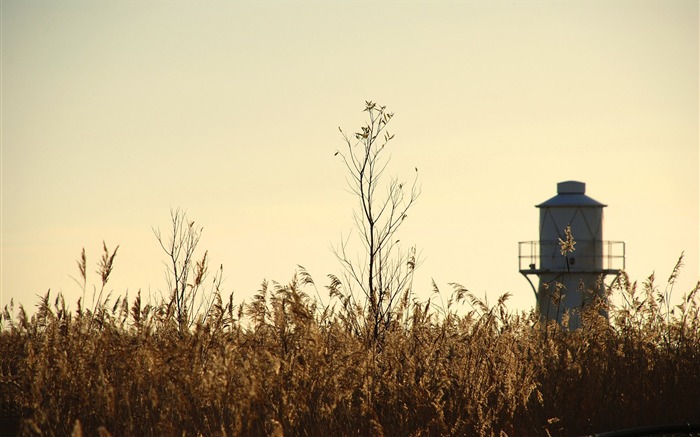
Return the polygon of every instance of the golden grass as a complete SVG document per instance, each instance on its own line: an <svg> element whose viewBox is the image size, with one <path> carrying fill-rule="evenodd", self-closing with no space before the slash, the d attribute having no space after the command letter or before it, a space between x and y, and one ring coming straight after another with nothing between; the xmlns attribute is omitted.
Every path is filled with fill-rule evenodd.
<svg viewBox="0 0 700 437"><path fill-rule="evenodd" d="M682 304L671 309L668 288L659 292L652 276L639 287L623 274L610 290L624 303L614 308L601 301L584 311L582 328L570 333L553 324L542 326L536 314L513 314L506 309L507 295L489 307L457 285L447 307L435 307L435 301L405 303L380 343L367 342L357 334L355 309L325 307L304 292L313 285L305 271L285 286L264 284L251 303L238 305L216 293L213 306L191 329L181 330L171 302L143 305L141 297L99 301L92 309L69 311L61 296L44 295L31 319L22 307L5 307L0 335L0 424L7 434L16 425L18 435L210 436L265 435L310 436L361 435L413 436L426 435L576 435L626 427L676 422L700 422L700 327L698 286L683 297ZM680 263L668 283L672 288ZM610 314L610 323L600 313Z"/></svg>

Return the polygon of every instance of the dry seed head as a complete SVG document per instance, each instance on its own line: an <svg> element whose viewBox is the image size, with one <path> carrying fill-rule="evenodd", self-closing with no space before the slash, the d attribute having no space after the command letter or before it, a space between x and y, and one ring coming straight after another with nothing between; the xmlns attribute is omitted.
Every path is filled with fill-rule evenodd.
<svg viewBox="0 0 700 437"><path fill-rule="evenodd" d="M79 419L76 419L71 435L71 437L83 437L82 427Z"/></svg>
<svg viewBox="0 0 700 437"><path fill-rule="evenodd" d="M575 247L574 247L576 243L572 235L571 230L571 226L568 224L564 231L565 233L565 241L559 238L560 250L561 255L565 255L574 251L575 251Z"/></svg>
<svg viewBox="0 0 700 437"><path fill-rule="evenodd" d="M100 275L103 285L106 284L113 268L113 262L119 248L119 246L117 246L111 256L105 242L103 240L103 248L104 252L102 257L98 264L99 269L95 272Z"/></svg>

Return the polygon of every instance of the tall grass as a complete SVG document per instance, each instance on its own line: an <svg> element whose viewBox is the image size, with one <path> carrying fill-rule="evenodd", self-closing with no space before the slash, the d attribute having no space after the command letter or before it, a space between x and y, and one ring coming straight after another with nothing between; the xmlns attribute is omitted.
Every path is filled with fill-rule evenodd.
<svg viewBox="0 0 700 437"><path fill-rule="evenodd" d="M211 307L188 331L180 329L173 302L143 303L141 296L99 299L90 309L69 310L61 294L42 296L31 318L21 305L4 307L0 337L0 406L4 435L226 436L243 435L307 436L326 435L376 435L399 436L438 435L575 435L635 426L675 422L700 422L700 344L699 283L675 308L670 305L670 295L681 265L679 261L665 289L659 290L652 275L639 286L622 273L610 289L621 303L617 307L602 300L583 310L582 328L570 333L554 323L543 325L535 313L508 312L506 294L490 307L456 283L447 304L438 306L436 296L425 302L404 300L381 343L368 343L357 335L355 309L339 301L327 306L309 295L318 293L315 284L302 268L287 285L264 283L251 302L239 304L215 291ZM111 271L113 256L103 266Z"/></svg>

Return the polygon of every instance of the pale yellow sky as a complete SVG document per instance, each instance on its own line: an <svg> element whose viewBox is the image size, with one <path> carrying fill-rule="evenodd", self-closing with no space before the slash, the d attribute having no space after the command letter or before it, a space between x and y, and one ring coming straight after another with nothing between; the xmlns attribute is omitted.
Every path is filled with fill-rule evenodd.
<svg viewBox="0 0 700 437"><path fill-rule="evenodd" d="M526 309L535 305L529 285L518 273L517 242L538 238L538 204L554 195L559 180L586 181L588 195L606 204L604 239L627 241L627 268L632 277L641 280L653 271L664 282L682 250L687 256L675 297L690 289L699 278L698 1L553 2L182 2L2 1L2 307L13 298L31 308L47 289L62 290L73 309L81 289L68 277L78 275L75 260L85 246L93 284L103 239L109 247L120 246L110 287L116 294L165 291L163 258L150 226L167 228L170 207L181 207L205 229L200 248L208 249L213 265L224 264L226 292L233 290L238 301L251 296L264 278L287 282L298 263L308 268L322 292L326 274L341 272L330 248L352 229L353 197L346 192L343 164L332 154L343 145L337 126L352 131L363 123L363 100L377 100L394 111L391 173L410 178L419 167L423 193L401 232L401 242L419 247L424 259L413 283L420 298L429 296L432 277L447 296L452 281L493 300L505 291L513 292L511 307Z"/></svg>

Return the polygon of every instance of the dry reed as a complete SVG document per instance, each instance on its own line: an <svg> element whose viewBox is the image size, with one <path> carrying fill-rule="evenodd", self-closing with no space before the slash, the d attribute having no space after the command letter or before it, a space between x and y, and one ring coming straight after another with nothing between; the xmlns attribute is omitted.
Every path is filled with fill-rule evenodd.
<svg viewBox="0 0 700 437"><path fill-rule="evenodd" d="M190 330L181 330L171 301L144 305L140 297L97 300L92 309L69 311L62 296L43 295L30 318L22 306L4 308L0 338L0 402L3 434L28 436L103 435L127 436L342 435L418 436L423 435L568 435L671 422L700 422L700 348L699 285L683 297L681 305L671 308L669 287L659 292L652 275L640 288L623 273L610 289L623 303L616 307L601 300L583 311L583 327L570 333L555 324L541 325L536 314L513 314L506 309L507 294L491 307L457 285L446 307L436 305L436 298L426 302L403 302L381 343L369 344L357 336L355 309L341 305L325 306L304 291L316 287L303 269L286 285L264 283L251 303L237 305L215 292L212 306ZM680 261L668 282L671 289L680 268ZM107 247L104 269L113 269Z"/></svg>

